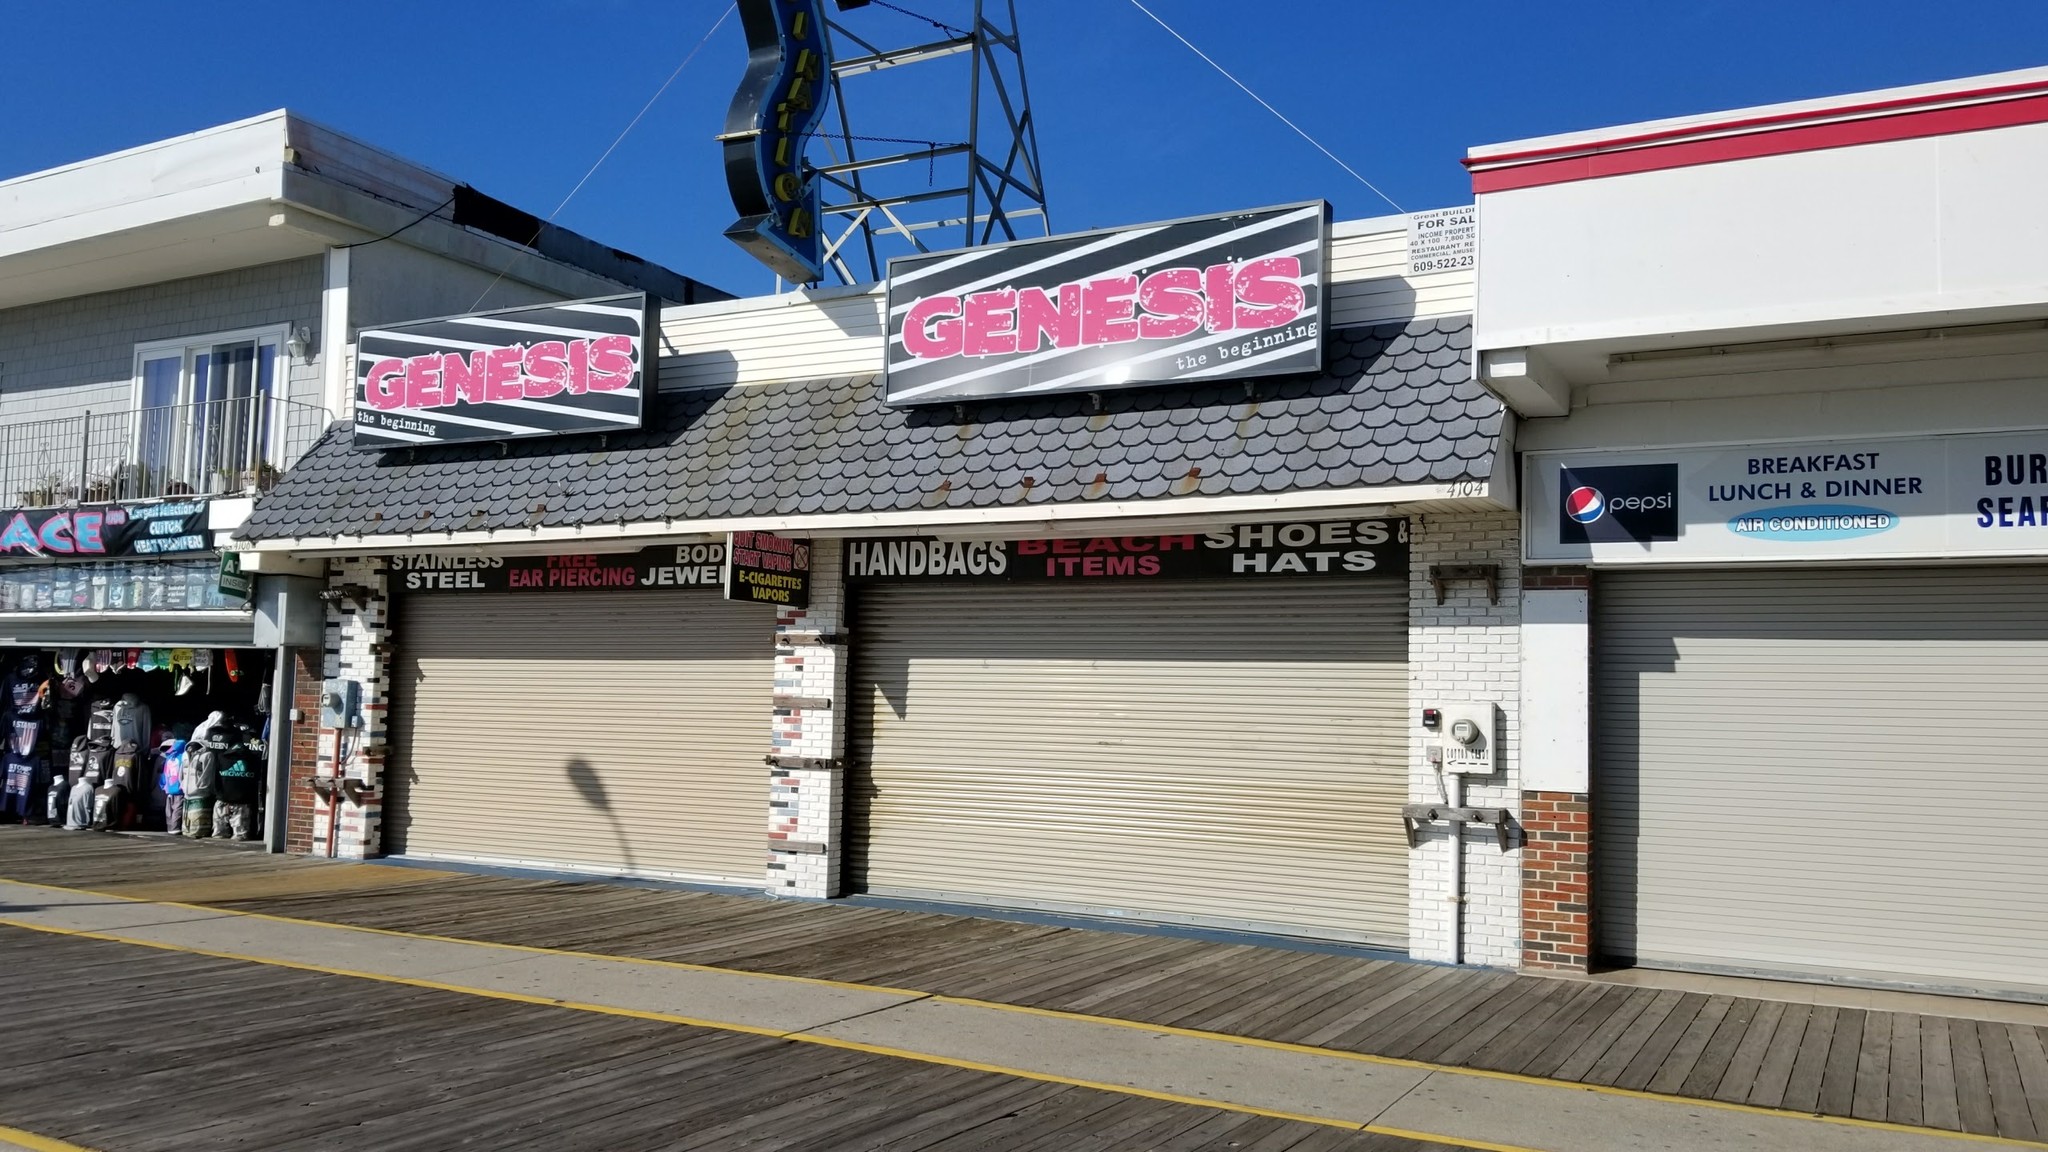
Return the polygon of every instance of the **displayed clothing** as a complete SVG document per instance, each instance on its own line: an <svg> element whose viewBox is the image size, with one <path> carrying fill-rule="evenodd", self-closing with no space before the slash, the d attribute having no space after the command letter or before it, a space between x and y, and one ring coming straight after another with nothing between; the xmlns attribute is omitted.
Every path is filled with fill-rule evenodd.
<svg viewBox="0 0 2048 1152"><path fill-rule="evenodd" d="M113 705L111 713L112 737L115 746L130 745L140 748L148 745L152 729L150 709L136 693L126 693Z"/></svg>
<svg viewBox="0 0 2048 1152"><path fill-rule="evenodd" d="M5 709L4 725L0 725L0 814L27 822L37 812L35 798L42 773L40 747L44 713L50 691L39 657L29 654L17 659L0 688L0 703Z"/></svg>
<svg viewBox="0 0 2048 1152"><path fill-rule="evenodd" d="M38 764L33 760L15 755L11 751L5 756L4 787L0 787L0 814L14 815L26 822L34 811L33 793Z"/></svg>
<svg viewBox="0 0 2048 1152"><path fill-rule="evenodd" d="M233 839L245 841L254 839L254 806L250 804L233 804L218 800L214 805L212 837L218 839Z"/></svg>
<svg viewBox="0 0 2048 1152"><path fill-rule="evenodd" d="M181 829L182 835L189 838L203 838L212 836L214 803L210 800L187 794L183 803Z"/></svg>
<svg viewBox="0 0 2048 1152"><path fill-rule="evenodd" d="M158 746L158 787L162 797L162 806L166 830L174 835L181 834L183 803L183 774L187 751L187 741L167 737Z"/></svg>
<svg viewBox="0 0 2048 1152"><path fill-rule="evenodd" d="M89 828L93 820L95 797L95 785L82 778L71 784L67 798L64 827L68 830L83 830Z"/></svg>
<svg viewBox="0 0 2048 1152"><path fill-rule="evenodd" d="M98 649L12 649L0 653L0 819L48 822L57 826L259 838L267 793L268 761L258 727L267 728L269 702L256 694L275 672L272 661L250 652L232 658L228 650L135 647Z"/></svg>

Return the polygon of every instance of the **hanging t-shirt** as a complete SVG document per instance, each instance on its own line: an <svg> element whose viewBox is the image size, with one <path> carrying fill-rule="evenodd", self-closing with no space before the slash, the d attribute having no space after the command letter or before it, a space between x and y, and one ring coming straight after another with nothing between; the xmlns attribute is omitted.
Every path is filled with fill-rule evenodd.
<svg viewBox="0 0 2048 1152"><path fill-rule="evenodd" d="M252 749L242 744L236 744L221 750L216 762L218 774L216 799L225 804L254 804L259 788L260 760Z"/></svg>

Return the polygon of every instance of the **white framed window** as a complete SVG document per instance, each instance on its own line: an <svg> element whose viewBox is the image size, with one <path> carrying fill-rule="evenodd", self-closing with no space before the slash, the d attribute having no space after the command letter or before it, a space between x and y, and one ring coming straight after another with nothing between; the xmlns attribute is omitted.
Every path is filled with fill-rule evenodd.
<svg viewBox="0 0 2048 1152"><path fill-rule="evenodd" d="M96 471L118 475L113 484L123 491L155 496L200 495L239 490L248 474L279 463L274 401L283 395L288 326L278 325L142 343L136 346L132 409L119 426L91 430L96 445L111 436L125 449L125 461ZM106 458L96 446L93 458Z"/></svg>

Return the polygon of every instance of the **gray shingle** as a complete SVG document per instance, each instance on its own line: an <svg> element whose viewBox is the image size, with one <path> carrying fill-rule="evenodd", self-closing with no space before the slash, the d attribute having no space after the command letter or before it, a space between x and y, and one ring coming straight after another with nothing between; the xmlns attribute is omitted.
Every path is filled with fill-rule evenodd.
<svg viewBox="0 0 2048 1152"><path fill-rule="evenodd" d="M872 376L664 393L650 400L647 428L632 433L361 453L352 450L348 426L338 424L257 503L239 536L252 540L646 521L1036 505L1058 500L1122 500L1236 492L1279 493L1397 482L1483 480L1492 474L1504 409L1469 374L1470 320L1462 317L1336 330L1329 335L1326 374L1254 382L1223 381L1103 393L1100 412L1082 395L914 409L888 409Z"/></svg>

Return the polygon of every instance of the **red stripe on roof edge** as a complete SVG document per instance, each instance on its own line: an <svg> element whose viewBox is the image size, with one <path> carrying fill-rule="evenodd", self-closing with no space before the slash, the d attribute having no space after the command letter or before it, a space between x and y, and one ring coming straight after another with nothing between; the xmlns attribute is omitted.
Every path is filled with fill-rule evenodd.
<svg viewBox="0 0 2048 1152"><path fill-rule="evenodd" d="M1925 107L2014 97L2034 93L2048 93L2048 79L2018 84L1815 109L1676 127L1637 135L1554 146L1513 153L1464 158L1462 163L1473 168L1518 163L1631 147L1688 137L1789 126L1803 122L1881 115Z"/></svg>
<svg viewBox="0 0 2048 1152"><path fill-rule="evenodd" d="M1994 101L1932 108L1814 124L1792 125L1741 134L1627 146L1621 140L1520 155L1533 158L1514 164L1507 158L1467 158L1476 194L1604 177L1801 152L2048 122L2048 82L2024 88L2033 95L2010 95ZM1729 130L1737 125L1723 124L1689 129L1683 136ZM1848 114L1848 109L1833 109L1824 114L1833 117Z"/></svg>

